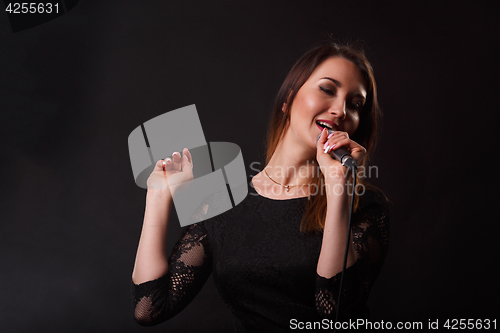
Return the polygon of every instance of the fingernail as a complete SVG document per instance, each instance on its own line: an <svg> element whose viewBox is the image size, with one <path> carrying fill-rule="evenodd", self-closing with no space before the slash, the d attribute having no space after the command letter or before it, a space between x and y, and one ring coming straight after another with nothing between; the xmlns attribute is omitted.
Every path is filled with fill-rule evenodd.
<svg viewBox="0 0 500 333"><path fill-rule="evenodd" d="M332 149L336 147L336 144L333 144L330 148Z"/></svg>
<svg viewBox="0 0 500 333"><path fill-rule="evenodd" d="M327 138L329 139L330 138L334 135L334 133L330 133L332 134L329 134Z"/></svg>
<svg viewBox="0 0 500 333"><path fill-rule="evenodd" d="M324 150L324 153L327 153L330 147L331 146L327 146Z"/></svg>
<svg viewBox="0 0 500 333"><path fill-rule="evenodd" d="M325 143L323 147L324 150L327 146L328 144L328 141L326 142Z"/></svg>

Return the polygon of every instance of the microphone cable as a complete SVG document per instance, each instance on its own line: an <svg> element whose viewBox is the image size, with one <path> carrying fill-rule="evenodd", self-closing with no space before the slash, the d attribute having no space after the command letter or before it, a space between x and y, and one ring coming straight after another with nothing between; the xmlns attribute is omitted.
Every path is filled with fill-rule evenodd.
<svg viewBox="0 0 500 333"><path fill-rule="evenodd" d="M349 164L349 166L353 174L353 187L350 205L349 218L347 235L343 265L340 282L338 299L337 300L336 319L336 323L339 319L340 302L342 294L343 283L344 279L344 274L346 269L348 254L350 239L351 233L352 217L353 213L356 184L357 177L356 173L357 169L355 163ZM335 325L334 333L337 331L337 325Z"/></svg>

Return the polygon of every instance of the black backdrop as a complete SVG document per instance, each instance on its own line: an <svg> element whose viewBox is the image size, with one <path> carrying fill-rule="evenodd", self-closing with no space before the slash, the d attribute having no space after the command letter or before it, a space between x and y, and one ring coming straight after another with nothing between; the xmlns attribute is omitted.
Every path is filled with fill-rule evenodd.
<svg viewBox="0 0 500 333"><path fill-rule="evenodd" d="M498 49L499 29L497 16L489 2L353 1L260 1L256 3L231 1L81 1L76 7L56 20L13 34L6 15L0 15L1 190L0 261L0 332L195 332L228 331L232 328L231 316L214 289L211 279L193 303L173 320L151 329L140 328L132 319L129 284L143 216L145 191L134 184L128 153L127 139L130 132L142 123L165 112L196 103L207 141L228 141L240 145L249 176L255 174L249 164L262 161L262 144L272 99L293 62L312 45L330 35L338 41L363 40L375 70L384 117L383 133L373 162L380 174L371 181L382 188L391 200L391 245L387 260L369 301L373 321L423 321L452 318L494 318L499 314L496 236L498 229L493 196L496 186L496 137L498 118ZM174 214L169 240L172 245L180 230Z"/></svg>

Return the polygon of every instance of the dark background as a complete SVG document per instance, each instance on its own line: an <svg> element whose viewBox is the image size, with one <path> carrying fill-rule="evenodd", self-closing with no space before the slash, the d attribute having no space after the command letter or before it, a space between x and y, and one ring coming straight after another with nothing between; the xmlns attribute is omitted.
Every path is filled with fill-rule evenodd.
<svg viewBox="0 0 500 333"><path fill-rule="evenodd" d="M196 1L81 1L75 8L53 21L13 34L6 14L0 14L0 182L0 332L226 332L232 328L231 315L214 290L211 279L193 303L174 319L155 328L145 329L133 322L130 301L130 280L144 212L145 191L135 185L129 160L127 138L133 129L153 117L189 104L196 104L207 141L229 141L241 146L249 177L257 173L249 168L251 162L262 161L265 129L272 100L289 69L303 52L330 35L340 42L362 40L375 71L384 118L382 137L373 161L380 173L371 181L383 189L391 201L391 242L389 254L369 301L373 321L423 321L452 318L498 318L498 222L493 194L498 186L496 148L499 115L499 24L492 2L446 1L425 3L420 1ZM174 213L170 237L171 245L180 230Z"/></svg>

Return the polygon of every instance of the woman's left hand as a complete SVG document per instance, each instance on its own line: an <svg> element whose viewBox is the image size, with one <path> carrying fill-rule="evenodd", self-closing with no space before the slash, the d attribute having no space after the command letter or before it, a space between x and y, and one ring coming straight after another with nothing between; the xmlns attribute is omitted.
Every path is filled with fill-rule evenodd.
<svg viewBox="0 0 500 333"><path fill-rule="evenodd" d="M317 143L317 154L316 158L321 169L325 177L325 181L335 178L338 179L345 179L347 176L347 168L345 167L338 161L330 155L330 152L343 146L352 156L358 165L360 165L366 154L366 149L354 141L350 139L347 132L336 131L329 136L327 130L324 129ZM326 147L330 147L325 151Z"/></svg>

